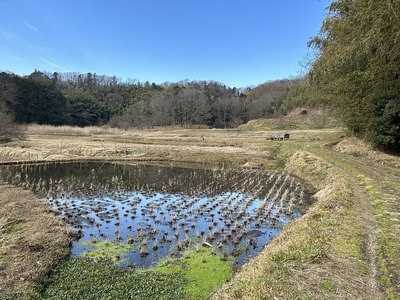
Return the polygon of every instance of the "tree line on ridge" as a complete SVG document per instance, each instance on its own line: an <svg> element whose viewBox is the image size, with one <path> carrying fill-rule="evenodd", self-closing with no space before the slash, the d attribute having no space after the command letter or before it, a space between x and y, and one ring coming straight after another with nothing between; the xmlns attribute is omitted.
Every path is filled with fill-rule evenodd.
<svg viewBox="0 0 400 300"><path fill-rule="evenodd" d="M220 83L212 81L183 81L176 83L165 83L161 85L133 80L124 81L114 76L108 76L89 73L85 74L75 73L49 73L36 71L28 76L21 76L4 72L0 73L0 102L14 117L17 123L28 124L32 123L57 125L92 126L108 124L117 127L125 127L148 128L156 126L181 126L204 125L215 128L233 128L252 119L271 117L290 88L298 83L298 79L271 81L257 87L244 89L229 88Z"/></svg>
<svg viewBox="0 0 400 300"><path fill-rule="evenodd" d="M117 77L93 74L36 72L24 77L4 72L0 73L0 136L7 136L13 118L18 123L29 123L84 126L108 124L112 126L146 128L156 126L181 126L204 125L216 128L232 128L254 119L265 118L289 111L294 108L320 106L327 108L340 119L350 133L365 140L375 148L394 153L400 153L400 7L397 0L337 0L330 3L318 34L307 42L314 55L307 63L308 70L302 78L270 81L253 88L238 89L229 87L214 81L183 81L175 83L158 84L133 80L123 81Z"/></svg>

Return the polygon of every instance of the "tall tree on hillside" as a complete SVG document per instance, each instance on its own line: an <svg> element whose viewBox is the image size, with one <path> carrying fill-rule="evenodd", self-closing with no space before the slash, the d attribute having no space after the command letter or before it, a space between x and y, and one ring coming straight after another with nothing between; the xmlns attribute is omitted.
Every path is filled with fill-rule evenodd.
<svg viewBox="0 0 400 300"><path fill-rule="evenodd" d="M323 94L325 103L337 110L345 125L355 134L365 139L378 148L386 150L399 151L400 147L400 39L399 31L400 25L400 6L398 0L338 0L331 3L328 8L328 13L321 27L320 34L311 40L309 45L315 48L319 51L310 71L311 84Z"/></svg>
<svg viewBox="0 0 400 300"><path fill-rule="evenodd" d="M164 92L153 95L150 100L151 108L153 112L153 118L155 126L164 126L175 125L176 120L175 119L175 107L174 102L172 99L172 94L168 91L164 91Z"/></svg>
<svg viewBox="0 0 400 300"><path fill-rule="evenodd" d="M15 118L13 114L9 109L9 108L15 101L17 93L17 89L15 84L11 81L11 77L9 74L2 72L4 73L0 73L0 140L7 139L5 140L15 137L19 134L18 129L14 121Z"/></svg>

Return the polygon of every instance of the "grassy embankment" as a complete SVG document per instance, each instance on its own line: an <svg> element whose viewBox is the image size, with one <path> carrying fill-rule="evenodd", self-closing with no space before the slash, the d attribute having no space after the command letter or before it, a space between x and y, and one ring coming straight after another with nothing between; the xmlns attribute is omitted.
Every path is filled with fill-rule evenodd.
<svg viewBox="0 0 400 300"><path fill-rule="evenodd" d="M265 127L255 127L236 131L216 130L189 130L185 129L119 132L111 130L91 132L87 129L75 132L69 129L60 134L59 129L48 128L43 132L28 132L28 140L9 143L0 148L0 160L7 161L90 159L109 160L137 160L182 161L233 167L255 167L267 170L284 170L303 178L317 191L314 204L306 215L287 226L279 236L266 246L265 250L236 273L232 280L214 293L213 299L328 299L395 299L400 296L399 277L398 271L400 264L397 257L400 242L395 238L399 231L399 226L394 226L393 221L398 219L399 209L396 205L396 185L400 177L391 163L384 167L382 175L369 173L368 168L376 168L374 163L363 158L367 155L362 151L352 155L337 152L322 146L337 141L341 134L340 129L326 130L291 129L291 142L267 142L265 138L279 130ZM37 277L35 256L15 241L18 235L29 236L29 232L23 227L16 230L6 230L12 222L8 212L28 201L23 200L34 197L28 192L13 188L16 194L12 199L21 199L22 203L11 199L8 210L1 208L1 253L2 279L13 266L12 253L20 252L22 257L27 255L27 268L32 271L23 281L16 276L14 286L3 285L0 293L21 291L26 295L35 295L44 281L40 280L61 258L65 251L58 256L50 254L56 250L46 246L48 253L39 253L52 258L51 262L44 266L41 275ZM11 218L29 222L23 210ZM391 188L387 194L382 190L385 186ZM367 221L372 221L376 226L367 226ZM70 238L65 229L65 242ZM381 176L391 175L387 180ZM44 229L37 225L38 232ZM68 249L64 246L57 249ZM53 234L47 233L48 238Z"/></svg>
<svg viewBox="0 0 400 300"><path fill-rule="evenodd" d="M69 254L69 246L72 239L69 228L61 219L52 214L48 203L35 197L32 192L0 183L0 290L0 298L8 294L7 299L34 299L39 296L43 287L47 280L48 272Z"/></svg>

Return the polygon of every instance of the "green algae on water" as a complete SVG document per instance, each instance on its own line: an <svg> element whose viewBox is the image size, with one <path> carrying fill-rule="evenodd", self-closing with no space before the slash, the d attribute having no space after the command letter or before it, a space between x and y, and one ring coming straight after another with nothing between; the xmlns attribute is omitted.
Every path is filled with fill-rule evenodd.
<svg viewBox="0 0 400 300"><path fill-rule="evenodd" d="M189 251L184 257L178 258L168 258L160 261L155 269L156 271L164 273L183 273L184 277L188 279L189 283L186 287L187 292L190 296L190 299L206 299L214 289L220 286L229 280L232 277L234 258L225 258L218 254L214 253L213 249L202 247L204 248Z"/></svg>
<svg viewBox="0 0 400 300"><path fill-rule="evenodd" d="M131 244L127 244L117 243L109 241L99 241L91 240L80 243L84 246L92 247L87 251L82 252L81 256L84 258L89 259L93 261L100 262L107 262L118 263L124 260L124 256L135 249L135 245Z"/></svg>

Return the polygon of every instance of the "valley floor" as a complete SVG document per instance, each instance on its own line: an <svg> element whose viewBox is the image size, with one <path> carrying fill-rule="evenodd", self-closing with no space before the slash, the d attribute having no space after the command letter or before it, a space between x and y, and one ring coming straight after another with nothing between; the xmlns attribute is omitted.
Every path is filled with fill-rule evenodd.
<svg viewBox="0 0 400 300"><path fill-rule="evenodd" d="M315 201L307 214L285 227L281 234L266 246L262 253L241 268L229 282L215 291L211 298L216 299L400 299L400 293L400 207L400 158L374 151L355 138L344 138L340 128L312 130L289 130L290 141L268 141L266 137L281 132L267 128L236 130L189 129L177 128L141 131L119 131L111 129L44 128L27 130L26 139L0 145L0 164L45 161L94 160L121 161L153 161L167 163L196 163L200 165L240 168L258 168L270 171L287 172L302 178L315 193ZM71 236L67 226L50 213L48 205L28 191L0 184L0 296L12 293L25 295L25 299L38 294L47 274L68 252ZM45 248L39 247L44 237L52 242ZM54 230L48 230L50 221Z"/></svg>

